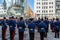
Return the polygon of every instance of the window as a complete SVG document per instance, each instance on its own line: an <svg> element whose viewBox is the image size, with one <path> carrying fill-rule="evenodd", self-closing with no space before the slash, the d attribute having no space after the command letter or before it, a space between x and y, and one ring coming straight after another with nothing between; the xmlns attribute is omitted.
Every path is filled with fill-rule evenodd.
<svg viewBox="0 0 60 40"><path fill-rule="evenodd" d="M42 4L45 5L45 2Z"/></svg>
<svg viewBox="0 0 60 40"><path fill-rule="evenodd" d="M45 5L44 8L45 10Z"/></svg>
<svg viewBox="0 0 60 40"><path fill-rule="evenodd" d="M40 5L40 2L37 2L37 5Z"/></svg>
<svg viewBox="0 0 60 40"><path fill-rule="evenodd" d="M39 11L40 13L40 10Z"/></svg>
<svg viewBox="0 0 60 40"><path fill-rule="evenodd" d="M51 12L51 10L48 11Z"/></svg>
<svg viewBox="0 0 60 40"><path fill-rule="evenodd" d="M52 7L53 9L53 6Z"/></svg>
<svg viewBox="0 0 60 40"><path fill-rule="evenodd" d="M49 10L49 12L53 12L53 10Z"/></svg>
<svg viewBox="0 0 60 40"><path fill-rule="evenodd" d="M37 4L38 6L38 1Z"/></svg>
<svg viewBox="0 0 60 40"><path fill-rule="evenodd" d="M49 6L49 8L53 8L53 6Z"/></svg>
<svg viewBox="0 0 60 40"><path fill-rule="evenodd" d="M45 2L43 2L42 5L45 5Z"/></svg>
<svg viewBox="0 0 60 40"><path fill-rule="evenodd" d="M47 9L48 9L47 5L46 8Z"/></svg>
<svg viewBox="0 0 60 40"><path fill-rule="evenodd" d="M37 12L40 12L40 10L37 10Z"/></svg>
<svg viewBox="0 0 60 40"><path fill-rule="evenodd" d="M38 10L38 7L37 8Z"/></svg>
<svg viewBox="0 0 60 40"><path fill-rule="evenodd" d="M51 8L51 6L48 7Z"/></svg>
<svg viewBox="0 0 60 40"><path fill-rule="evenodd" d="M45 9L44 5L42 8L43 9Z"/></svg>
<svg viewBox="0 0 60 40"><path fill-rule="evenodd" d="M52 3L53 5L53 2Z"/></svg>
<svg viewBox="0 0 60 40"><path fill-rule="evenodd" d="M49 2L49 4L53 4L53 2Z"/></svg>
<svg viewBox="0 0 60 40"><path fill-rule="evenodd" d="M40 16L40 14L37 14L37 16Z"/></svg>
<svg viewBox="0 0 60 40"><path fill-rule="evenodd" d="M38 13L38 10L37 11Z"/></svg>
<svg viewBox="0 0 60 40"><path fill-rule="evenodd" d="M47 13L49 11L47 10L42 10L42 13Z"/></svg>
<svg viewBox="0 0 60 40"><path fill-rule="evenodd" d="M48 12L46 9L46 14Z"/></svg>
<svg viewBox="0 0 60 40"><path fill-rule="evenodd" d="M40 7L39 6L39 8L40 8Z"/></svg>
<svg viewBox="0 0 60 40"><path fill-rule="evenodd" d="M48 5L48 2L43 2L42 5Z"/></svg>
<svg viewBox="0 0 60 40"><path fill-rule="evenodd" d="M43 11L42 12L43 14Z"/></svg>
<svg viewBox="0 0 60 40"><path fill-rule="evenodd" d="M48 9L48 6L43 6L42 9Z"/></svg>
<svg viewBox="0 0 60 40"><path fill-rule="evenodd" d="M40 5L40 1L38 4Z"/></svg>
<svg viewBox="0 0 60 40"><path fill-rule="evenodd" d="M37 9L40 9L40 6L37 6Z"/></svg>
<svg viewBox="0 0 60 40"><path fill-rule="evenodd" d="M51 4L51 2L48 3Z"/></svg>
<svg viewBox="0 0 60 40"><path fill-rule="evenodd" d="M45 14L45 9L44 12Z"/></svg>

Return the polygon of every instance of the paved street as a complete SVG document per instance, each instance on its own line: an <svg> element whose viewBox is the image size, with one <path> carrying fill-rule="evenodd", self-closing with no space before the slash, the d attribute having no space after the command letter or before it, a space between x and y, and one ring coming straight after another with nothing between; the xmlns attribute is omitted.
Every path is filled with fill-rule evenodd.
<svg viewBox="0 0 60 40"><path fill-rule="evenodd" d="M59 38L54 38L54 33L51 32L51 30L49 30L48 35L48 37L43 39L48 40L60 40L60 38L58 39ZM25 36L24 34L24 40L29 40L28 30L26 28L25 34L24 32ZM35 34L35 40L41 40L38 38L40 38L39 34L36 29ZM9 27L7 30L7 38L6 36L7 40L9 40L10 39L9 34ZM17 30L15 36L15 40L16 40L20 39L18 37L18 30L16 29ZM1 37L2 37L1 34L2 30L1 32L1 26L0 29L0 40L2 40Z"/></svg>

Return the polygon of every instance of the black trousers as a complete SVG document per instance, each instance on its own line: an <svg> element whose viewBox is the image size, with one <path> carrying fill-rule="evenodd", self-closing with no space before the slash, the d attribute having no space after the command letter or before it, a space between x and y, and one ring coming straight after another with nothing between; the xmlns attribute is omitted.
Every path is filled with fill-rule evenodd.
<svg viewBox="0 0 60 40"><path fill-rule="evenodd" d="M46 31L44 36L47 38L47 31Z"/></svg>
<svg viewBox="0 0 60 40"><path fill-rule="evenodd" d="M40 40L44 40L45 32L40 32Z"/></svg>
<svg viewBox="0 0 60 40"><path fill-rule="evenodd" d="M14 40L15 32L15 30L10 30L10 40Z"/></svg>
<svg viewBox="0 0 60 40"><path fill-rule="evenodd" d="M29 33L30 39L30 40L34 40L34 33Z"/></svg>
<svg viewBox="0 0 60 40"><path fill-rule="evenodd" d="M24 32L19 32L19 40L24 40Z"/></svg>
<svg viewBox="0 0 60 40"><path fill-rule="evenodd" d="M55 38L59 38L59 30L55 30Z"/></svg>
<svg viewBox="0 0 60 40"><path fill-rule="evenodd" d="M2 40L6 40L6 29L2 29Z"/></svg>

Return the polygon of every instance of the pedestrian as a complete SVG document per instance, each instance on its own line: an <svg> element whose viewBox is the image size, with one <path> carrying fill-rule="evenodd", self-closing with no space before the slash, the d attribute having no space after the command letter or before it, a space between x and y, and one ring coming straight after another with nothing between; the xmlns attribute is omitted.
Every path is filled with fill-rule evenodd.
<svg viewBox="0 0 60 40"><path fill-rule="evenodd" d="M2 21L2 40L6 40L6 34L7 26L6 17L4 17L4 19Z"/></svg>
<svg viewBox="0 0 60 40"><path fill-rule="evenodd" d="M15 33L16 21L14 17L15 16L13 16L9 18L8 22L7 22L9 26L10 36L10 40L14 40Z"/></svg>
<svg viewBox="0 0 60 40"><path fill-rule="evenodd" d="M47 17L45 17L44 22L47 26L46 30L45 37L47 37L47 33L49 28L49 21Z"/></svg>
<svg viewBox="0 0 60 40"><path fill-rule="evenodd" d="M55 34L55 38L59 38L59 26L60 28L59 18L56 18L56 22L55 20L54 25Z"/></svg>
<svg viewBox="0 0 60 40"><path fill-rule="evenodd" d="M50 24L50 28L52 31L53 33L54 31L53 23L55 22L55 18L53 18L52 20L51 18Z"/></svg>
<svg viewBox="0 0 60 40"><path fill-rule="evenodd" d="M36 20L37 25L38 27L38 25L41 21L40 16L37 21Z"/></svg>
<svg viewBox="0 0 60 40"><path fill-rule="evenodd" d="M30 23L28 25L29 30L29 34L30 40L34 40L35 30L35 25L33 19L34 18L30 18Z"/></svg>
<svg viewBox="0 0 60 40"><path fill-rule="evenodd" d="M24 17L20 17L20 19L21 20L17 21L17 25L19 36L19 40L24 40L24 36L25 26L26 28L25 22L23 18Z"/></svg>
<svg viewBox="0 0 60 40"><path fill-rule="evenodd" d="M46 30L47 26L43 21L43 19L42 17L40 24L39 22L38 28L39 30L38 31L40 34L40 40L44 40Z"/></svg>
<svg viewBox="0 0 60 40"><path fill-rule="evenodd" d="M36 30L40 30L38 29L38 25L41 21L41 20L39 16L37 21L36 19L34 22L36 26Z"/></svg>

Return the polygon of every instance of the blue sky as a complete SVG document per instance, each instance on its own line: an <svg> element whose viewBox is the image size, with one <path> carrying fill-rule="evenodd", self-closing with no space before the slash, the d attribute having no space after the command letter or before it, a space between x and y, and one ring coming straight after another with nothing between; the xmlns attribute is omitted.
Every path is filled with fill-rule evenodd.
<svg viewBox="0 0 60 40"><path fill-rule="evenodd" d="M27 1L29 5L33 12L34 8L34 0L27 0Z"/></svg>
<svg viewBox="0 0 60 40"><path fill-rule="evenodd" d="M34 8L34 3L33 5L34 1L35 0L27 0L27 1L29 5L33 12ZM0 0L0 5L3 1L4 0Z"/></svg>
<svg viewBox="0 0 60 40"><path fill-rule="evenodd" d="M0 5L3 1L4 0L0 0Z"/></svg>

